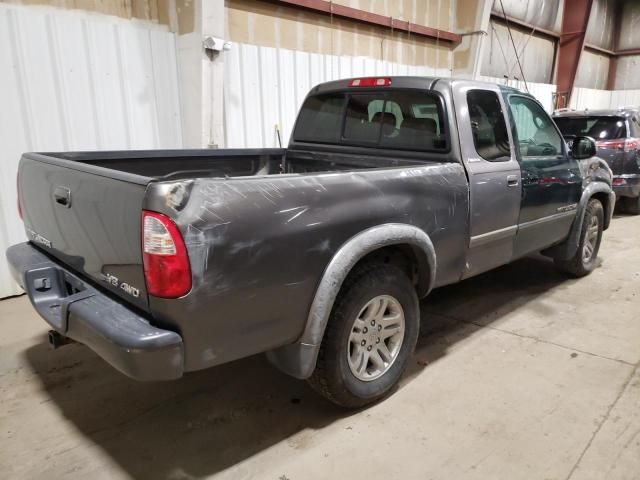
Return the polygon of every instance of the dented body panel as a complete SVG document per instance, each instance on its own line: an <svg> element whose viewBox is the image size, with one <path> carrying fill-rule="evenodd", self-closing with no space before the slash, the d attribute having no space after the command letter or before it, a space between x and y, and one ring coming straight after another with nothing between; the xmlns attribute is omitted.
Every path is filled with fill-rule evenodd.
<svg viewBox="0 0 640 480"><path fill-rule="evenodd" d="M422 92L427 100L418 109L423 119L437 111L441 124L426 134L434 139L431 149L392 148L382 142L383 112L377 144L318 143L293 136L288 149L206 150L25 154L20 165L19 196L30 244L17 247L8 256L16 280L26 289L35 305L62 305L55 315L42 307L39 312L59 333L83 331L82 341L129 375L143 379L162 378L157 369L145 377L144 338L170 339L171 352L160 342L149 355L172 367L168 378L262 352L283 371L301 379L311 375L333 303L348 273L366 256L394 247L412 263L409 274L419 295L504 264L524 254L545 249L560 256L574 252L585 203L596 194L605 204L607 226L613 209L610 169L601 161L577 162L570 158L564 145L555 153L553 176L537 179L526 177L508 104L510 96L523 94L487 83L427 78L391 77L392 87L406 95ZM141 249L141 212L145 210L164 214L175 223L185 242L192 279L191 291L180 298L160 298L147 294ZM490 140L467 105L468 94L479 90L493 97L507 129L501 132L504 155L487 161L477 150L477 131ZM106 296L100 314L91 318L69 317L64 329L57 326L67 310L92 303L95 296ZM315 86L309 97L340 92L350 98L348 79ZM97 328L101 332L139 332L131 342L105 342L104 333L88 335ZM116 303L136 314L114 320L109 313ZM551 186L568 194L563 201L550 197ZM529 203L545 214L521 214ZM373 113L355 123L358 128L372 122ZM357 91L374 96L379 89L371 88ZM545 181L532 189L523 182ZM98 321L119 323L102 329ZM127 345L136 345L137 357Z"/></svg>
<svg viewBox="0 0 640 480"><path fill-rule="evenodd" d="M150 298L150 307L162 324L179 329L191 342L185 344L185 365L187 369L201 368L294 342L303 332L316 289L325 269L339 248L352 237L372 227L387 224L413 225L426 233L433 243L438 261L435 282L437 286L460 280L467 241L468 191L464 169L457 163L426 165L410 169L394 168L363 172L334 173L306 176L282 176L239 179L197 179L192 182L188 200L178 211L167 197L175 185L158 183L149 187L145 208L167 214L176 219L185 239L193 274L193 288L189 295L177 300Z"/></svg>

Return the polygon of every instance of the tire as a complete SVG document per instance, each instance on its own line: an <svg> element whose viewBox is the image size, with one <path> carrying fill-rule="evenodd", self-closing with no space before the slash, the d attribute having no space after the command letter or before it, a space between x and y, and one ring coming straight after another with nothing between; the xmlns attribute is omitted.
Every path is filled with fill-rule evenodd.
<svg viewBox="0 0 640 480"><path fill-rule="evenodd" d="M333 403L346 408L358 408L377 401L390 394L399 381L415 348L419 331L419 303L413 284L402 270L394 265L374 263L359 267L348 276L336 300L325 331L314 372L308 381L313 389ZM400 334L400 318L402 314L404 318L404 328ZM387 362L383 359L388 353Z"/></svg>
<svg viewBox="0 0 640 480"><path fill-rule="evenodd" d="M577 250L573 258L566 260L555 260L555 264L562 270L575 277L582 277L587 275L593 271L596 266L597 256L601 242L604 222L604 210L602 204L597 199L591 199L587 205L581 228L579 241Z"/></svg>
<svg viewBox="0 0 640 480"><path fill-rule="evenodd" d="M640 215L640 196L638 197L624 197L624 202L623 204L625 212L632 215Z"/></svg>

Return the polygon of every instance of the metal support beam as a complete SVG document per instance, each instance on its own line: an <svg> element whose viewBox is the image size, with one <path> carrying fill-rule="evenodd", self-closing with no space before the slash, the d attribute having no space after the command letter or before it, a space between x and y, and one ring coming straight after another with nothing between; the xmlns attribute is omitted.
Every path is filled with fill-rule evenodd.
<svg viewBox="0 0 640 480"><path fill-rule="evenodd" d="M620 50L615 52L615 55L620 56L635 56L640 55L640 48L633 48L635 49Z"/></svg>
<svg viewBox="0 0 640 480"><path fill-rule="evenodd" d="M614 88L618 62L618 56L620 53L618 52L620 41L620 31L622 26L623 6L623 2L617 2L614 12L613 44L612 48L616 53L615 53L609 57L609 66L606 87L607 90L613 90Z"/></svg>
<svg viewBox="0 0 640 480"><path fill-rule="evenodd" d="M451 32L396 19L389 17L358 9L337 4L331 1L321 0L267 0L267 1L289 7L300 8L322 14L354 21L365 24L388 28L394 31L399 31L409 33L413 36L424 37L442 42L453 43L459 43L462 39L461 35Z"/></svg>
<svg viewBox="0 0 640 480"><path fill-rule="evenodd" d="M559 46L558 58L557 81L557 103L556 108L566 108L569 104L570 99L573 88L581 54L584 48L586 32L587 27L592 8L593 0L572 0L570 8L565 7L563 14L562 28Z"/></svg>

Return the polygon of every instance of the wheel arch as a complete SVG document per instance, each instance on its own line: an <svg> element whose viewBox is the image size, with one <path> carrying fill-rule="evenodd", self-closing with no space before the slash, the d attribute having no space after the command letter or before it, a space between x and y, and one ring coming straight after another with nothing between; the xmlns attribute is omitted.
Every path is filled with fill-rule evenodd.
<svg viewBox="0 0 640 480"><path fill-rule="evenodd" d="M308 378L314 370L318 352L334 302L346 278L361 262L379 259L395 262L400 261L396 254L405 256L408 262L415 265L413 280L419 297L425 297L434 286L437 267L435 250L432 241L424 231L415 226L404 224L383 224L364 230L347 241L337 251L327 266L317 287L308 315L303 334L295 343L267 352L268 359L281 370L290 375L302 379Z"/></svg>
<svg viewBox="0 0 640 480"><path fill-rule="evenodd" d="M542 252L545 255L562 260L569 259L573 257L578 247L581 227L584 217L587 205L591 199L597 199L602 203L604 211L604 219L603 230L606 230L610 224L615 204L615 194L607 183L601 182L592 182L585 187L577 207L577 213L572 225L567 239L561 243Z"/></svg>

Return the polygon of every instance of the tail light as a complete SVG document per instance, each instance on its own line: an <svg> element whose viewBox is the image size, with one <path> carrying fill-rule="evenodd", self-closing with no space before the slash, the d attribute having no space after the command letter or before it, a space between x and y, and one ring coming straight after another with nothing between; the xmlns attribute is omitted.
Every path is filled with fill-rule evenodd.
<svg viewBox="0 0 640 480"><path fill-rule="evenodd" d="M191 290L192 280L188 254L181 234L175 223L168 217L162 214L144 210L142 217L142 242L144 271L147 290L150 295L162 298L177 298L185 295Z"/></svg>
<svg viewBox="0 0 640 480"><path fill-rule="evenodd" d="M640 140L635 138L626 138L624 139L601 140L596 142L596 146L599 148L612 149L628 152L637 149L640 145Z"/></svg>
<svg viewBox="0 0 640 480"><path fill-rule="evenodd" d="M349 83L349 87L367 87L390 86L391 84L391 79L387 77L375 78L377 77L369 77L367 78L352 79Z"/></svg>
<svg viewBox="0 0 640 480"><path fill-rule="evenodd" d="M614 177L612 181L612 185L617 186L621 186L626 185L627 182L625 178L618 177Z"/></svg>
<svg viewBox="0 0 640 480"><path fill-rule="evenodd" d="M20 178L19 171L16 178L16 194L17 208L20 219L23 220L23 215L22 208L20 200Z"/></svg>

